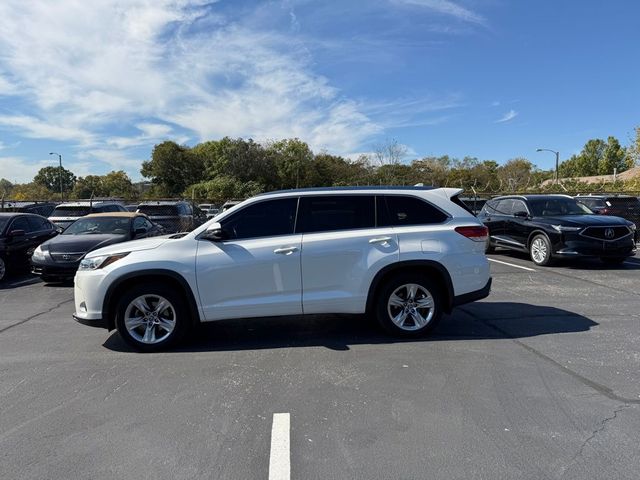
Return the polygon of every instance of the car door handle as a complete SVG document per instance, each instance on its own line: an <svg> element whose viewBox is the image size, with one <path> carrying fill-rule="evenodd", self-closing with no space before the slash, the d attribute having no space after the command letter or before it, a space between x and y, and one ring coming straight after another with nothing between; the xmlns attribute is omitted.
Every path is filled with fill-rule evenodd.
<svg viewBox="0 0 640 480"><path fill-rule="evenodd" d="M370 239L369 242L371 244L378 244L378 243L382 244L387 243L391 240L392 240L392 237L386 236L384 237L378 237Z"/></svg>
<svg viewBox="0 0 640 480"><path fill-rule="evenodd" d="M274 250L274 253L279 254L289 255L299 250L298 249L298 248L294 246L290 246L292 247L286 247L278 248Z"/></svg>

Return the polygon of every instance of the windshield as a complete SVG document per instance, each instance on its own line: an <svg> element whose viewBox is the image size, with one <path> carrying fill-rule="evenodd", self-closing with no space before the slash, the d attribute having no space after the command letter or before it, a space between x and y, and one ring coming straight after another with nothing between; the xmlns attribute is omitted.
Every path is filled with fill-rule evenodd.
<svg viewBox="0 0 640 480"><path fill-rule="evenodd" d="M92 217L88 218L83 218L78 220L68 227L61 235L76 235L99 234L107 234L124 235L130 232L129 224L131 219L127 218L105 217Z"/></svg>
<svg viewBox="0 0 640 480"><path fill-rule="evenodd" d="M554 198L529 199L529 203L533 216L540 216L544 217L548 216L579 215L591 214L593 213L589 208L573 199L561 197Z"/></svg>
<svg viewBox="0 0 640 480"><path fill-rule="evenodd" d="M57 206L53 211L50 217L79 217L87 215L90 213L90 208L87 206Z"/></svg>
<svg viewBox="0 0 640 480"><path fill-rule="evenodd" d="M141 205L138 209L138 211L146 214L149 216L173 216L178 215L178 211L176 205Z"/></svg>

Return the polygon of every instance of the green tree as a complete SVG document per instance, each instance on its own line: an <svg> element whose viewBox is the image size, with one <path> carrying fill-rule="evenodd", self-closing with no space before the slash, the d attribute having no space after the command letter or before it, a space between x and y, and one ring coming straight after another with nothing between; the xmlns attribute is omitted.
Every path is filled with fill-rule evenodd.
<svg viewBox="0 0 640 480"><path fill-rule="evenodd" d="M56 194L40 184L33 182L25 184L16 184L12 190L11 198L15 200L50 200L56 198Z"/></svg>
<svg viewBox="0 0 640 480"><path fill-rule="evenodd" d="M46 188L47 190L55 192L60 192L60 177L62 177L62 186L63 192L68 192L72 190L76 180L76 176L70 171L62 167L49 166L40 169L34 178L33 182Z"/></svg>
<svg viewBox="0 0 640 480"><path fill-rule="evenodd" d="M640 165L640 126L634 129L635 134L635 138L631 140L630 145L626 148L626 152L625 159L626 169L630 169L636 166Z"/></svg>
<svg viewBox="0 0 640 480"><path fill-rule="evenodd" d="M231 199L242 199L250 197L262 192L264 188L255 181L243 182L233 177L223 176L217 176L214 179L192 185L187 188L183 194L186 197L192 197L209 201L219 204Z"/></svg>
<svg viewBox="0 0 640 480"><path fill-rule="evenodd" d="M8 198L10 195L14 185L8 180L4 178L0 178L0 198Z"/></svg>
<svg viewBox="0 0 640 480"><path fill-rule="evenodd" d="M312 186L309 181L310 168L314 158L311 150L306 143L296 138L282 140L270 143L267 148L267 153L273 160L277 176L277 180L279 188L294 188Z"/></svg>
<svg viewBox="0 0 640 480"><path fill-rule="evenodd" d="M498 178L501 183L501 187L503 190L512 192L526 189L531 183L533 173L536 169L534 165L531 162L524 158L515 158L509 160L503 165L498 168L497 173Z"/></svg>
<svg viewBox="0 0 640 480"><path fill-rule="evenodd" d="M615 137L609 136L606 144L603 150L602 155L598 163L598 173L601 175L611 175L616 171L619 173L627 169L627 165L625 161L626 152Z"/></svg>
<svg viewBox="0 0 640 480"><path fill-rule="evenodd" d="M125 172L120 170L121 171L112 171L102 177L102 187L105 195L115 197L131 198L134 194L134 188L130 178Z"/></svg>
<svg viewBox="0 0 640 480"><path fill-rule="evenodd" d="M151 160L143 162L141 172L144 177L150 178L156 195L178 196L189 186L203 179L204 163L201 157L193 153L190 148L183 146L171 141L166 141L154 146Z"/></svg>
<svg viewBox="0 0 640 480"><path fill-rule="evenodd" d="M77 179L71 196L77 199L90 199L92 196L97 197L106 195L103 188L102 181L102 177L97 175L88 175L85 177L80 177Z"/></svg>

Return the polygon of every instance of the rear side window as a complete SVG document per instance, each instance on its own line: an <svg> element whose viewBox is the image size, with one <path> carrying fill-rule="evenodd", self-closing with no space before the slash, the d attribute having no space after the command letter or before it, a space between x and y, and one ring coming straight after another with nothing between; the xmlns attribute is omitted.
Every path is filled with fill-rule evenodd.
<svg viewBox="0 0 640 480"><path fill-rule="evenodd" d="M227 219L222 222L223 229L229 235L229 239L242 239L284 235L293 234L296 216L297 198L287 198L281 199L265 201L248 206L237 212Z"/></svg>
<svg viewBox="0 0 640 480"><path fill-rule="evenodd" d="M375 197L366 195L353 195L347 196L330 195L321 197L300 197L300 214L298 223L297 232L305 233L371 228L375 228Z"/></svg>
<svg viewBox="0 0 640 480"><path fill-rule="evenodd" d="M30 232L34 230L29 223L27 219L27 217L19 217L14 220L13 221L10 227L9 231L18 230L22 230L26 233Z"/></svg>
<svg viewBox="0 0 640 480"><path fill-rule="evenodd" d="M443 223L448 217L446 214L434 206L416 197L404 196L384 196L382 204L378 212L378 226L404 226Z"/></svg>

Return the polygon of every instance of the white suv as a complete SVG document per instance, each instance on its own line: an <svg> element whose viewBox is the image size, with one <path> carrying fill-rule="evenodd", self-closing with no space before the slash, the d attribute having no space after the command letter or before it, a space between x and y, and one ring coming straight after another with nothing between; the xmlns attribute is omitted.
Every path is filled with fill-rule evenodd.
<svg viewBox="0 0 640 480"><path fill-rule="evenodd" d="M457 197L461 190L449 188L432 189L423 187L363 188L354 187L295 190L265 194L246 200L190 233L127 242L93 251L82 262L75 278L75 319L83 324L115 329L131 345L143 351L159 350L176 341L194 324L222 319L325 313L372 314L390 332L405 336L417 336L431 331L443 314L455 306L486 297L489 293L491 282L488 263L484 253L487 230Z"/></svg>

